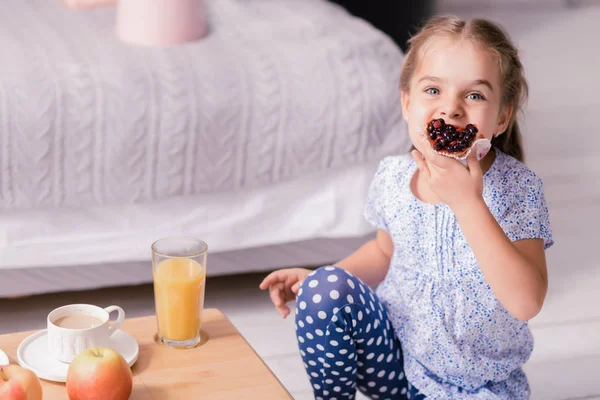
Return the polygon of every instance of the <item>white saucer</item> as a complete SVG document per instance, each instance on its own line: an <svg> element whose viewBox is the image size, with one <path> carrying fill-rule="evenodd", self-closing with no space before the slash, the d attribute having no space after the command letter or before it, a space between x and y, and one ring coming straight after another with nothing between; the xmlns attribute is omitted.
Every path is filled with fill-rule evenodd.
<svg viewBox="0 0 600 400"><path fill-rule="evenodd" d="M0 365L7 365L9 364L9 360L6 354L0 349Z"/></svg>
<svg viewBox="0 0 600 400"><path fill-rule="evenodd" d="M65 383L69 364L61 362L51 356L48 350L48 339L45 329L31 335L22 341L17 350L18 363L23 367L33 371L38 377L47 380ZM118 330L110 337L110 342L106 347L112 348L120 353L131 367L137 361L139 353L139 346L136 340L131 336L122 330Z"/></svg>

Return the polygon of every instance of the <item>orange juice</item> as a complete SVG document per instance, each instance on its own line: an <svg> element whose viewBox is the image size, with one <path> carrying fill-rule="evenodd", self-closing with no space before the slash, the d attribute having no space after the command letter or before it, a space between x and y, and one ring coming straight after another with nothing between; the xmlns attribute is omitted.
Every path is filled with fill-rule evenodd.
<svg viewBox="0 0 600 400"><path fill-rule="evenodd" d="M191 259L166 259L158 264L153 270L155 302L159 334L161 339L167 341L199 341L201 317L203 307L205 286L205 270L203 266Z"/></svg>

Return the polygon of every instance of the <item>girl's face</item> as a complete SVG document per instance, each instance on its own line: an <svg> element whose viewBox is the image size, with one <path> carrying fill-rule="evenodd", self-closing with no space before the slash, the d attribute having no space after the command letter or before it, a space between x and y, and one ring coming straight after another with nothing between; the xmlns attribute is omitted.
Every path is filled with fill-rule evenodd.
<svg viewBox="0 0 600 400"><path fill-rule="evenodd" d="M504 132L509 122L512 111L509 107L501 106L502 89L500 72L494 57L489 53L482 50L470 41L464 40L441 39L431 42L421 58L410 83L410 93L402 92L401 97L403 115L408 124L410 136L418 151L423 144L420 134L431 119L443 118L446 122L463 129L469 123L474 124L482 135L491 140L493 136Z"/></svg>

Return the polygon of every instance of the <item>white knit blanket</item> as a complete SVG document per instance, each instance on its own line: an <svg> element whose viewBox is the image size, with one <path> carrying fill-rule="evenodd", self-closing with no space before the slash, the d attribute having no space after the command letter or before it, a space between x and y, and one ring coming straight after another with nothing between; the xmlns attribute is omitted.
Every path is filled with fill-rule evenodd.
<svg viewBox="0 0 600 400"><path fill-rule="evenodd" d="M114 34L115 8L75 11L64 7L59 0L1 0L0 15L0 211L135 203L208 192L234 191L289 180L305 174L367 161L409 148L406 130L399 108L397 85L402 55L391 40L365 22L322 0L206 0L211 30L209 36L198 42L166 49L132 47L118 41Z"/></svg>

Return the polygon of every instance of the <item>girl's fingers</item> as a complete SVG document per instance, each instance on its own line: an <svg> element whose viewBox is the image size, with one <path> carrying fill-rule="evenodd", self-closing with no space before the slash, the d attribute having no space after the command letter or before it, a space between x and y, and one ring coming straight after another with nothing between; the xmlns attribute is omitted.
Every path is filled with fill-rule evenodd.
<svg viewBox="0 0 600 400"><path fill-rule="evenodd" d="M428 142L426 142L422 145L423 149L419 149L419 153L420 152L422 157L426 160L432 160L438 157L440 157L440 155L436 153Z"/></svg>
<svg viewBox="0 0 600 400"><path fill-rule="evenodd" d="M276 309L278 313L281 317L285 319L290 313L290 308L286 305L281 306L283 307L277 307Z"/></svg>
<svg viewBox="0 0 600 400"><path fill-rule="evenodd" d="M273 272L263 279L259 285L260 290L264 290L268 288L272 284L273 278L272 279Z"/></svg>
<svg viewBox="0 0 600 400"><path fill-rule="evenodd" d="M458 161L450 157L439 154L434 151L429 147L427 152L424 155L425 159L432 165L442 168L449 168L454 164L458 162Z"/></svg>
<svg viewBox="0 0 600 400"><path fill-rule="evenodd" d="M277 308L281 307L285 305L283 297L283 283L279 282L275 284L270 286L270 296L273 303Z"/></svg>
<svg viewBox="0 0 600 400"><path fill-rule="evenodd" d="M281 272L282 271L274 271L265 277L261 283L260 282L259 289L264 290L283 279Z"/></svg>
<svg viewBox="0 0 600 400"><path fill-rule="evenodd" d="M476 154L474 155L470 155L467 159L467 165L470 172L473 177L478 177L482 176L482 171L481 166L477 158Z"/></svg>
<svg viewBox="0 0 600 400"><path fill-rule="evenodd" d="M291 290L294 294L297 294L302 283L302 281L299 281L292 285Z"/></svg>
<svg viewBox="0 0 600 400"><path fill-rule="evenodd" d="M412 150L411 154L417 165L417 167L421 173L423 173L428 179L430 176L430 172L428 167L420 152L416 151L418 150Z"/></svg>
<svg viewBox="0 0 600 400"><path fill-rule="evenodd" d="M424 166L424 161L421 154L418 150L413 150L411 153L412 156L417 165L417 167L421 172Z"/></svg>
<svg viewBox="0 0 600 400"><path fill-rule="evenodd" d="M419 150L421 154L424 159L427 166L435 166L441 168L449 168L458 161L450 157L445 156L440 154L433 150L433 148L427 143L423 146L423 150Z"/></svg>

